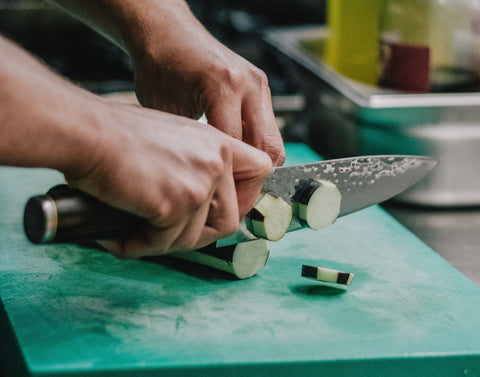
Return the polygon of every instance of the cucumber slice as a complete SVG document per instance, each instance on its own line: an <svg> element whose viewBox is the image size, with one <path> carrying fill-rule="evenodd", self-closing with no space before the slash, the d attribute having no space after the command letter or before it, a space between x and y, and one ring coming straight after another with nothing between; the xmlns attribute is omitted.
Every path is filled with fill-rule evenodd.
<svg viewBox="0 0 480 377"><path fill-rule="evenodd" d="M350 273L323 267L319 267L306 265L302 265L302 269L301 276L307 278L320 281L334 283L338 284L351 285L353 281L354 277L354 273Z"/></svg>
<svg viewBox="0 0 480 377"><path fill-rule="evenodd" d="M247 229L255 235L255 236L272 241L278 241L284 236L289 226L292 219L292 206L279 196L272 193L262 193L253 208L246 217L246 221Z"/></svg>
<svg viewBox="0 0 480 377"><path fill-rule="evenodd" d="M259 239L256 240L218 248L212 247L208 247L198 250L177 252L170 255L171 256L207 266L227 272L234 275L240 279L246 279L256 274L259 270L265 266L269 256L269 252L266 240Z"/></svg>
<svg viewBox="0 0 480 377"><path fill-rule="evenodd" d="M341 202L341 194L335 184L329 181L317 180L311 180L303 189L300 193L295 195L292 199L294 204L294 215L306 226L314 230L318 230L333 224L339 215Z"/></svg>

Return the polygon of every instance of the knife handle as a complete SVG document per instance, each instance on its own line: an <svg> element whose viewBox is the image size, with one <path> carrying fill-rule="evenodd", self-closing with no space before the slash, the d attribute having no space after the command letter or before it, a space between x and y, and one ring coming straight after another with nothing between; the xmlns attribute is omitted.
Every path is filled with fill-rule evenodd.
<svg viewBox="0 0 480 377"><path fill-rule="evenodd" d="M112 207L81 191L65 185L58 185L49 190L46 195L31 197L26 204L24 212L24 229L28 239L34 244L57 243L69 243L86 242L123 237L127 237L135 233L146 220L140 217Z"/></svg>

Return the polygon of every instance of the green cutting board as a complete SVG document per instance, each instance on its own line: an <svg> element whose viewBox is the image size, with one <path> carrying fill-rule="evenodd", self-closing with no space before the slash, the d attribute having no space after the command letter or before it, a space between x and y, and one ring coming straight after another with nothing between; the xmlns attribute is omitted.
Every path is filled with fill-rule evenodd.
<svg viewBox="0 0 480 377"><path fill-rule="evenodd" d="M61 376L308 376L451 376L480 377L480 289L472 283L380 208L374 206L338 220L332 227L316 232L307 229L291 233L279 242L270 243L270 259L264 269L251 279L237 280L223 273L167 258L152 260L121 260L92 248L69 245L32 246L24 237L22 227L22 208L30 195L41 193L63 179L58 173L46 170L0 168L0 292L3 308L1 312L2 366L6 375ZM327 267L355 273L353 284L348 287L320 283L300 277L302 264ZM288 164L315 161L318 157L304 145L289 144L287 148Z"/></svg>

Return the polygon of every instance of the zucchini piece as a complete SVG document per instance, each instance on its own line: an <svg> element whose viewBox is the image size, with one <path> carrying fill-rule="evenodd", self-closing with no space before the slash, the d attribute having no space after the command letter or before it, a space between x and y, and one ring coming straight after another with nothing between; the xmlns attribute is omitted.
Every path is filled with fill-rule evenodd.
<svg viewBox="0 0 480 377"><path fill-rule="evenodd" d="M314 230L318 230L328 226L334 223L339 215L341 202L341 194L335 184L329 181L317 180L310 180L303 189L292 198L294 214L300 221L304 225Z"/></svg>
<svg viewBox="0 0 480 377"><path fill-rule="evenodd" d="M262 193L258 198L256 203L252 209L247 215L246 220L247 229L257 237L272 241L278 241L285 235L292 219L292 206L279 196L272 193Z"/></svg>
<svg viewBox="0 0 480 377"><path fill-rule="evenodd" d="M348 285L348 286L352 284L354 276L354 273L350 273L323 267L319 267L306 265L302 265L302 269L301 276L307 278L319 281Z"/></svg>
<svg viewBox="0 0 480 377"><path fill-rule="evenodd" d="M259 270L265 266L269 256L269 251L266 240L260 239L218 248L214 247L208 247L197 250L176 252L169 255L170 256L218 269L234 275L240 279L246 279L256 274Z"/></svg>

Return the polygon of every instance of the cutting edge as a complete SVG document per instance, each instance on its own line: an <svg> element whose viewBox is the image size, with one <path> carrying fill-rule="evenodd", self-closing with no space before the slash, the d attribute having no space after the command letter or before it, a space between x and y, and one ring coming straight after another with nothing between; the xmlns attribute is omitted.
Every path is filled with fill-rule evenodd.
<svg viewBox="0 0 480 377"><path fill-rule="evenodd" d="M412 155L372 155L334 159L304 164L274 168L272 173L266 180L262 189L263 192L274 192L291 204L291 199L297 190L309 180L316 179L326 180L335 183L342 196L342 200L339 216L344 216L375 204L378 204L399 194L416 184L438 165L440 160L432 157ZM241 220L237 231L232 235L216 242L218 246L225 246L258 238L247 229L245 220ZM287 232L298 230L305 227L298 219L293 218Z"/></svg>

